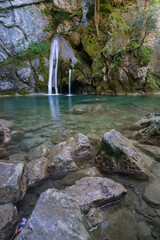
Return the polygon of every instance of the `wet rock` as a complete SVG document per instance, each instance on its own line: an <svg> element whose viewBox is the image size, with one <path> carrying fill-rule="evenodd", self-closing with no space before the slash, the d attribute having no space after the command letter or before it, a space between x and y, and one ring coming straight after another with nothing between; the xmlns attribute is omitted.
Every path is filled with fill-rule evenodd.
<svg viewBox="0 0 160 240"><path fill-rule="evenodd" d="M139 235L143 237L148 236L152 235L151 234L151 229L144 223L146 222L138 222Z"/></svg>
<svg viewBox="0 0 160 240"><path fill-rule="evenodd" d="M26 154L22 152L20 153L11 155L9 158L9 161L12 162L18 162L18 161L22 162L26 162Z"/></svg>
<svg viewBox="0 0 160 240"><path fill-rule="evenodd" d="M3 240L10 239L10 238L13 234L15 230L16 225L18 220L18 216L16 207L12 204L10 203L8 204L0 205L0 239Z"/></svg>
<svg viewBox="0 0 160 240"><path fill-rule="evenodd" d="M24 135L23 131L12 131L11 134L12 141L17 142L21 141L23 139Z"/></svg>
<svg viewBox="0 0 160 240"><path fill-rule="evenodd" d="M102 171L106 172L117 173L128 175L138 179L147 179L148 177L148 172L145 167L145 162L142 156L141 155L133 145L130 141L121 134L115 130L114 129L109 132L105 133L99 146L97 156L95 161L98 167L100 167Z"/></svg>
<svg viewBox="0 0 160 240"><path fill-rule="evenodd" d="M7 156L7 152L5 148L0 148L0 159L2 159L6 157Z"/></svg>
<svg viewBox="0 0 160 240"><path fill-rule="evenodd" d="M138 230L136 221L133 215L125 210L119 210L119 211L109 216L108 221L108 227L106 230L106 235L107 239L122 240L122 239L129 240L137 240L138 236Z"/></svg>
<svg viewBox="0 0 160 240"><path fill-rule="evenodd" d="M0 142L6 145L11 143L11 139L12 141L10 133L10 129L5 127L0 127Z"/></svg>
<svg viewBox="0 0 160 240"><path fill-rule="evenodd" d="M34 148L40 145L44 142L45 139L40 137L35 137L33 138L24 138L19 144L19 148L24 151L29 151Z"/></svg>
<svg viewBox="0 0 160 240"><path fill-rule="evenodd" d="M84 227L81 212L79 207L75 200L68 196L62 193L55 189L49 189L41 194L31 216L28 221L25 227L22 231L17 237L16 240L36 240L34 239L43 240L45 239L50 240L69 240L73 239L80 240L87 240L91 239L89 234Z"/></svg>
<svg viewBox="0 0 160 240"><path fill-rule="evenodd" d="M12 129L14 126L15 128L15 123L13 122L2 119L0 119L0 127Z"/></svg>
<svg viewBox="0 0 160 240"><path fill-rule="evenodd" d="M134 125L133 124L132 129L135 129L139 131L137 131L133 133L133 137L141 143L153 145L160 146L160 114L158 113L156 114L150 114L146 116L139 121Z"/></svg>
<svg viewBox="0 0 160 240"><path fill-rule="evenodd" d="M47 155L48 155L50 151L49 148L42 144L42 145L39 146L32 150L28 155L28 157L27 155L29 161L31 161L31 160L43 157L47 157Z"/></svg>
<svg viewBox="0 0 160 240"><path fill-rule="evenodd" d="M151 145L137 144L135 145L142 151L152 157L158 161L160 161L160 147L153 146Z"/></svg>
<svg viewBox="0 0 160 240"><path fill-rule="evenodd" d="M77 166L73 160L70 150L66 148L63 148L63 143L60 143L51 150L51 153L48 158L50 163L49 163L48 167L48 171L50 175L51 176L55 178L63 177L65 175L69 172L74 171L77 169ZM65 145L65 142L64 143Z"/></svg>
<svg viewBox="0 0 160 240"><path fill-rule="evenodd" d="M145 192L144 190L143 196L144 200L150 204L158 206L160 206L160 189L159 187L160 183L158 180L156 181L152 183L151 183L145 187Z"/></svg>
<svg viewBox="0 0 160 240"><path fill-rule="evenodd" d="M68 173L68 172L75 171L77 168L76 162L79 160L86 160L91 159L92 155L92 149L88 138L85 135L78 133L75 138L69 138L69 140L58 144L52 149L51 150L50 154L48 157L50 163L48 167L48 171L51 176L54 177L57 175L62 175L62 176Z"/></svg>
<svg viewBox="0 0 160 240"><path fill-rule="evenodd" d="M78 133L76 137L76 144L74 149L73 150L72 155L73 155L75 159L91 159L92 157L92 148L90 144L90 142L87 136L83 135L85 134Z"/></svg>
<svg viewBox="0 0 160 240"><path fill-rule="evenodd" d="M80 1L81 0L71 0L73 1L67 0L60 0L62 1L57 0L53 0L54 8L57 9L62 9L67 12L70 13L72 13L79 10L81 8Z"/></svg>
<svg viewBox="0 0 160 240"><path fill-rule="evenodd" d="M98 208L91 208L87 214L86 217L87 224L90 229L94 228L103 221L103 216L102 211Z"/></svg>
<svg viewBox="0 0 160 240"><path fill-rule="evenodd" d="M59 132L53 135L53 140L52 140L54 144L58 144L58 143L66 141L68 138L75 136L75 132L72 130L65 130L67 131Z"/></svg>
<svg viewBox="0 0 160 240"><path fill-rule="evenodd" d="M89 133L85 136L87 136L91 144L92 145L97 146L100 141L101 141L101 137L93 133Z"/></svg>
<svg viewBox="0 0 160 240"><path fill-rule="evenodd" d="M75 184L76 181L80 180L80 179L88 176L89 177L103 177L103 176L99 170L95 167L90 167L92 168L87 168L78 170L75 172L73 172L69 174L63 179L64 183L64 184L68 185L72 185Z"/></svg>
<svg viewBox="0 0 160 240"><path fill-rule="evenodd" d="M21 153L20 149L18 149L16 145L10 145L6 147L7 152L8 156L15 154Z"/></svg>
<svg viewBox="0 0 160 240"><path fill-rule="evenodd" d="M49 163L47 158L43 157L36 159L29 162L26 166L26 174L27 186L30 187L37 185L38 185L39 182L47 178L48 177L47 166L48 168L48 163Z"/></svg>
<svg viewBox="0 0 160 240"><path fill-rule="evenodd" d="M12 202L10 203L16 203L22 200L25 195L26 191L26 186L25 171L24 164L22 163L16 163L0 162L0 204Z"/></svg>
<svg viewBox="0 0 160 240"><path fill-rule="evenodd" d="M80 206L81 207L83 211L87 211L92 207L98 207L115 201L120 199L121 197L127 193L127 191L121 184L117 183L112 180L107 178L95 177L85 177L78 181L76 181L75 185L68 187L65 188L62 192L67 194L74 198Z"/></svg>

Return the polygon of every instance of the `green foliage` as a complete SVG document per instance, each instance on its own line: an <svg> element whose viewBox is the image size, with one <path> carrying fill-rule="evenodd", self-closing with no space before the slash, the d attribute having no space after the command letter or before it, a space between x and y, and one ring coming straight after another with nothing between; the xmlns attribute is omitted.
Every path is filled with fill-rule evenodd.
<svg viewBox="0 0 160 240"><path fill-rule="evenodd" d="M152 58L153 50L153 48L149 45L143 45L135 51L134 56L137 58L138 62L141 66L145 66L148 65Z"/></svg>
<svg viewBox="0 0 160 240"><path fill-rule="evenodd" d="M45 32L52 32L53 30L53 26L47 26L42 30Z"/></svg>
<svg viewBox="0 0 160 240"><path fill-rule="evenodd" d="M128 25L121 15L121 11L120 9L116 9L109 15L106 25L106 30L109 31L110 35L115 34L113 33L117 31L121 32L130 33L132 29L131 26Z"/></svg>
<svg viewBox="0 0 160 240"><path fill-rule="evenodd" d="M52 9L44 8L46 9L41 10L41 13L46 16L48 16L52 14Z"/></svg>
<svg viewBox="0 0 160 240"><path fill-rule="evenodd" d="M102 12L106 12L111 13L113 10L111 5L109 1L110 0L100 0L100 11Z"/></svg>
<svg viewBox="0 0 160 240"><path fill-rule="evenodd" d="M68 17L70 18L68 19L71 19L76 16L77 17L82 18L82 11L76 11Z"/></svg>
<svg viewBox="0 0 160 240"><path fill-rule="evenodd" d="M59 11L54 13L53 18L54 25L57 26L64 20L69 18L70 14L61 9Z"/></svg>
<svg viewBox="0 0 160 240"><path fill-rule="evenodd" d="M0 13L3 13L7 14L8 13L8 9L2 9L2 7L0 7Z"/></svg>

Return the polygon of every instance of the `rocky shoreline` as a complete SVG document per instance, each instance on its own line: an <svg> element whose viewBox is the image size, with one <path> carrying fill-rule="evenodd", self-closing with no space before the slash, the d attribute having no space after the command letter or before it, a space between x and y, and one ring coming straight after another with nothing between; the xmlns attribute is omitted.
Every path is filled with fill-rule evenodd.
<svg viewBox="0 0 160 240"><path fill-rule="evenodd" d="M160 141L160 114L149 114L133 125L130 129L130 135L128 139L124 136L115 130L105 133L101 141L96 140L95 136L86 136L80 133L72 136L68 136L66 141L58 143L51 149L42 144L26 153L19 149L19 142L25 137L25 133L17 130L14 123L0 118L0 216L1 220L0 226L1 240L9 240L13 235L18 239L67 239L93 239L96 233L88 231L95 228L98 229L106 220L105 211L111 211L114 206L118 208L118 212L109 213L107 220L109 223L105 236L112 240L119 239L154 239L158 240L160 233L158 229L160 199L159 183L160 169L159 163ZM20 214L22 206L26 208L24 204L31 190L34 195L38 189L41 189L34 204L31 204L32 208L31 215L26 216ZM129 218L134 226L134 231L130 230L127 234L119 229L113 227L117 222L119 218ZM127 199L134 193L139 195L139 200L143 205L141 210L139 205L135 206L136 215L126 209ZM137 217L141 223L143 229L139 232L136 222ZM115 237L115 231L120 232L120 237ZM149 225L148 227L143 220L143 216ZM30 198L27 200L29 205L32 201ZM121 223L124 228L126 222ZM133 205L135 205L135 201L134 196L133 201ZM44 182L50 182L48 186ZM24 223L24 217L28 218ZM135 190L131 193L132 187ZM148 218L152 219L148 222Z"/></svg>

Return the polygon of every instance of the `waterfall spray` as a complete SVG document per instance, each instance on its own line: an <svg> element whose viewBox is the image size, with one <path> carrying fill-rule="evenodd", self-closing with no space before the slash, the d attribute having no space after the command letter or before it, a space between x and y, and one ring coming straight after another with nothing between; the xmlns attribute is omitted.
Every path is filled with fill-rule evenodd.
<svg viewBox="0 0 160 240"><path fill-rule="evenodd" d="M56 37L52 40L50 56L49 63L49 73L48 90L48 94L52 94L52 87L56 88L55 89L55 94L58 95L57 77L58 65L59 55L60 47L59 38L58 36Z"/></svg>
<svg viewBox="0 0 160 240"><path fill-rule="evenodd" d="M71 93L71 68L69 71L69 79L68 90L69 90L68 94L70 97Z"/></svg>

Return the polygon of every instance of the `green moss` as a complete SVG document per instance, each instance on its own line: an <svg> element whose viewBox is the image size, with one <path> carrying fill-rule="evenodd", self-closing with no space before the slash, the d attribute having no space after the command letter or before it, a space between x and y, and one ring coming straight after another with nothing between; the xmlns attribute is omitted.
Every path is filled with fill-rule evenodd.
<svg viewBox="0 0 160 240"><path fill-rule="evenodd" d="M77 17L82 18L82 11L76 11L68 17L70 18L68 19L72 19L73 17Z"/></svg>
<svg viewBox="0 0 160 240"><path fill-rule="evenodd" d="M150 45L142 45L140 48L135 51L134 55L137 59L139 64L142 66L147 66L151 60L152 59L153 49Z"/></svg>
<svg viewBox="0 0 160 240"><path fill-rule="evenodd" d="M46 26L43 30L43 32L52 32L53 30L53 26Z"/></svg>
<svg viewBox="0 0 160 240"><path fill-rule="evenodd" d="M102 12L106 12L111 13L112 11L112 7L109 1L110 0L100 0L100 11Z"/></svg>
<svg viewBox="0 0 160 240"><path fill-rule="evenodd" d="M44 8L45 9L41 10L41 13L46 16L48 16L52 14L52 9Z"/></svg>
<svg viewBox="0 0 160 240"><path fill-rule="evenodd" d="M54 13L53 18L54 26L55 28L64 20L69 18L70 14L61 9L59 11Z"/></svg>
<svg viewBox="0 0 160 240"><path fill-rule="evenodd" d="M3 13L7 14L8 13L8 9L2 9L2 7L0 7L0 13Z"/></svg>
<svg viewBox="0 0 160 240"><path fill-rule="evenodd" d="M28 93L26 89L21 89L17 91L18 94L23 95L27 95Z"/></svg>

